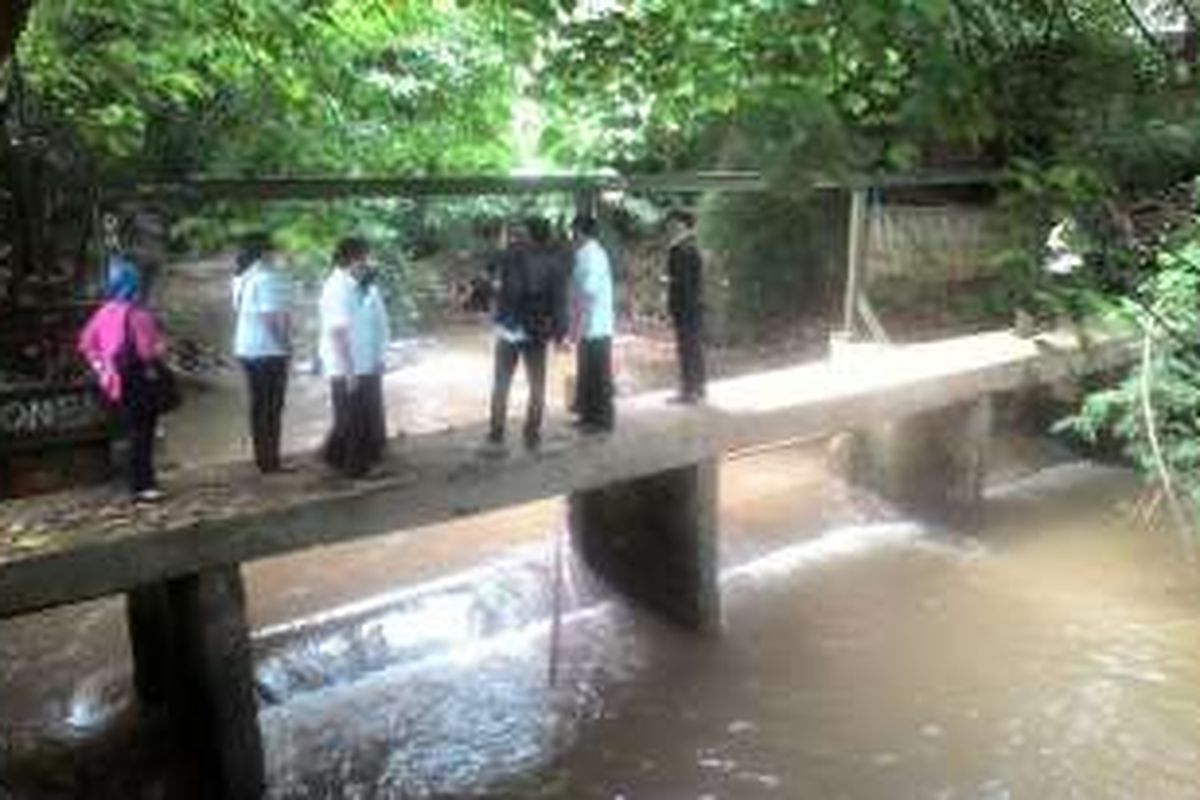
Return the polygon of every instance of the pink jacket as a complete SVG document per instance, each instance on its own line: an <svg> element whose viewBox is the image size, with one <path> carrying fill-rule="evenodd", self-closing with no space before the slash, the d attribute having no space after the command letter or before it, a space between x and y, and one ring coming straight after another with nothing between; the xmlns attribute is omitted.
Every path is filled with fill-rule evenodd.
<svg viewBox="0 0 1200 800"><path fill-rule="evenodd" d="M91 366L97 377L102 391L109 400L115 403L122 400L121 377L118 373L115 362L124 342L127 316L137 354L142 361L149 361L161 357L165 351L165 343L154 316L145 309L125 301L110 300L98 308L87 322L79 336L77 348Z"/></svg>

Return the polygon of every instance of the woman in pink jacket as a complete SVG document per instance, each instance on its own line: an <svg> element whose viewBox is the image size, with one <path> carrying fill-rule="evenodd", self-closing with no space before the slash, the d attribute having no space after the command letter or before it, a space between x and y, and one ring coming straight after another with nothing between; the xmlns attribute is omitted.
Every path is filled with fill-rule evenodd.
<svg viewBox="0 0 1200 800"><path fill-rule="evenodd" d="M104 396L113 407L121 410L130 438L129 482L134 501L151 502L163 497L156 481L153 460L154 439L159 413L154 384L156 365L165 353L165 343L156 318L140 304L141 282L137 268L124 258L114 257L110 263L105 303L94 312L79 336L78 349L92 367Z"/></svg>

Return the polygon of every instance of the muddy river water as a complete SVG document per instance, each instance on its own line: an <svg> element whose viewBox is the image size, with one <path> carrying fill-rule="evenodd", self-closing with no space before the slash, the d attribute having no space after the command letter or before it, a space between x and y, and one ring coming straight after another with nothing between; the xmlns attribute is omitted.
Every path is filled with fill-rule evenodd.
<svg viewBox="0 0 1200 800"><path fill-rule="evenodd" d="M1167 535L1142 529L1129 514L1139 486L1122 470L1082 461L1045 442L1000 433L984 527L970 534L927 527L831 476L820 445L795 446L729 461L721 472L723 624L719 637L696 637L657 623L594 583L565 547L563 501L552 500L444 525L250 565L246 568L271 798L529 797L606 798L1198 798L1200 792L1200 581ZM0 623L0 797L164 797L153 745L134 725L121 600L107 600ZM486 353L467 345L421 356L389 378L389 392L406 428L450 426L478 413L481 389L460 377L487 363ZM240 447L218 439L237 407L237 393L216 389L172 425L173 457ZM300 381L289 427L297 448L320 434L320 386Z"/></svg>

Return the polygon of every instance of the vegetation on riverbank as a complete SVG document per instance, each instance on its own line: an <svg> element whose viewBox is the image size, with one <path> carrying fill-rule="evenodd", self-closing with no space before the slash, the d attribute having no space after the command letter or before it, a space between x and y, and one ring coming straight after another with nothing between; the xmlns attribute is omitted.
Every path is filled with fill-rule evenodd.
<svg viewBox="0 0 1200 800"><path fill-rule="evenodd" d="M1200 224L1192 192L1178 193L1187 205L1173 210L1176 221L1158 232L1152 241L1135 243L1114 256L1125 261L1117 278L1122 283L1105 291L1092 285L1075 288L1093 310L1131 322L1141 338L1141 361L1117 384L1096 390L1086 397L1078 412L1059 426L1092 445L1115 446L1154 482L1155 491L1148 496L1144 512L1154 521L1170 523L1183 537L1189 553L1194 554L1200 539L1200 402L1200 305Z"/></svg>

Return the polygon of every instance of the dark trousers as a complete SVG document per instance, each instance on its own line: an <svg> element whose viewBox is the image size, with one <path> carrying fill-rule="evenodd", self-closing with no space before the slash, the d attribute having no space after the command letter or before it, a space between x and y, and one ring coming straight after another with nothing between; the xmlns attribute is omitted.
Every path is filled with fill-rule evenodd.
<svg viewBox="0 0 1200 800"><path fill-rule="evenodd" d="M143 379L130 380L126 378L123 385L122 409L130 440L128 475L130 491L136 493L155 488L157 484L154 465L154 452L155 436L159 414L149 390L149 383Z"/></svg>
<svg viewBox="0 0 1200 800"><path fill-rule="evenodd" d="M489 438L496 442L503 439L506 425L508 397L518 360L523 362L529 390L524 429L526 441L535 440L540 436L545 403L546 364L547 346L545 341L526 341L514 343L498 339L495 346L493 387L491 405Z"/></svg>
<svg viewBox="0 0 1200 800"><path fill-rule="evenodd" d="M359 376L352 390L347 379L343 377L335 377L330 380L333 423L322 449L322 459L331 467L349 477L360 477L382 458L384 443L378 433L379 429L372 417L376 410L372 400L374 394L372 376ZM380 400L377 413L382 417L382 404Z"/></svg>
<svg viewBox="0 0 1200 800"><path fill-rule="evenodd" d="M282 420L288 377L288 358L284 356L249 358L241 360L246 375L250 402L250 424L256 464L263 473L277 470L280 465L281 433Z"/></svg>
<svg viewBox="0 0 1200 800"><path fill-rule="evenodd" d="M387 445L387 431L383 389L383 375L379 373L367 375L360 375L357 380L358 408L363 420L363 430L361 443L363 456L369 463L376 463L384 457Z"/></svg>
<svg viewBox="0 0 1200 800"><path fill-rule="evenodd" d="M613 394L611 337L580 340L577 349L576 392L574 407L582 426L612 431L615 421Z"/></svg>
<svg viewBox="0 0 1200 800"><path fill-rule="evenodd" d="M706 373L702 334L702 325L700 320L676 319L674 323L678 361L680 373L680 395L686 399L699 399L705 397Z"/></svg>

